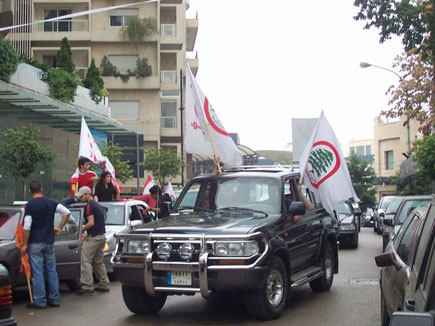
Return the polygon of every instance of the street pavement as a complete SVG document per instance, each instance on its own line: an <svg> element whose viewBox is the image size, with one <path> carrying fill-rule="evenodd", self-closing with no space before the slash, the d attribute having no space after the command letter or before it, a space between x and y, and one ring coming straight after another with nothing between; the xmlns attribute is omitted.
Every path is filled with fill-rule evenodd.
<svg viewBox="0 0 435 326"><path fill-rule="evenodd" d="M14 290L14 298L13 315L19 325L71 326L90 325L242 325L311 325L334 326L347 325L363 326L380 325L380 309L379 270L374 263L374 256L382 252L382 238L373 232L373 228L361 228L359 249L339 249L339 274L335 274L334 282L330 291L323 293L313 293L308 284L293 291L293 295L280 319L267 322L256 320L249 317L243 304L239 298L224 298L205 301L199 294L192 296L170 296L159 314L154 316L140 316L132 314L124 305L119 282L111 282L109 293L96 293L91 296L82 297L70 292L63 284L61 288L61 307L42 310L27 310L28 295L25 287Z"/></svg>

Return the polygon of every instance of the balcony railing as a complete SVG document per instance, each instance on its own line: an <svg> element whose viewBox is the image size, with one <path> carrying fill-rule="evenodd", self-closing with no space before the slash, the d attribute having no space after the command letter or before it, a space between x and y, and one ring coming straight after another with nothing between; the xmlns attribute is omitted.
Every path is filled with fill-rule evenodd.
<svg viewBox="0 0 435 326"><path fill-rule="evenodd" d="M164 128L173 129L177 128L176 119L176 117L161 117L161 128Z"/></svg>
<svg viewBox="0 0 435 326"><path fill-rule="evenodd" d="M57 21L46 22L42 24L36 24L36 28L38 32L89 32L89 20L59 20Z"/></svg>
<svg viewBox="0 0 435 326"><path fill-rule="evenodd" d="M161 83L176 83L177 81L176 75L176 71L170 71L162 70L161 73Z"/></svg>
<svg viewBox="0 0 435 326"><path fill-rule="evenodd" d="M166 37L176 37L176 25L174 24L161 24L161 36Z"/></svg>

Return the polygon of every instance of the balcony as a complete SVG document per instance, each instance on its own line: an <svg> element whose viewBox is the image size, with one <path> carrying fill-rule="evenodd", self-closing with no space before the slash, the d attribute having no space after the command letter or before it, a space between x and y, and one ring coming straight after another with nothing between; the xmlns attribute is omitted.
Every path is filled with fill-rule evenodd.
<svg viewBox="0 0 435 326"><path fill-rule="evenodd" d="M112 76L103 76L104 83L104 87L109 90L112 89L159 89L160 87L159 76L151 76L143 78L137 78L133 76L129 78L128 82L123 82L120 77L116 78Z"/></svg>
<svg viewBox="0 0 435 326"><path fill-rule="evenodd" d="M186 19L186 51L193 51L195 43L198 30L198 19Z"/></svg>
<svg viewBox="0 0 435 326"><path fill-rule="evenodd" d="M32 41L59 41L61 38L66 37L70 40L90 40L89 25L89 20L60 20L56 21L42 23L34 25L34 31L32 34Z"/></svg>
<svg viewBox="0 0 435 326"><path fill-rule="evenodd" d="M187 63L188 63L194 76L196 77L198 69L199 64L199 60L196 58L192 59L187 59Z"/></svg>
<svg viewBox="0 0 435 326"><path fill-rule="evenodd" d="M90 3L90 0L33 0L33 3L42 3L47 4L45 3L54 4L60 4L58 3L66 4L83 3Z"/></svg>

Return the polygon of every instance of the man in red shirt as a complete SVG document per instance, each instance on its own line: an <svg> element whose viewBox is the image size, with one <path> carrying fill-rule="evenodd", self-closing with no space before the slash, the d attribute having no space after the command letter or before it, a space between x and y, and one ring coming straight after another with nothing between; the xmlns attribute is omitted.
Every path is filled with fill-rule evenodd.
<svg viewBox="0 0 435 326"><path fill-rule="evenodd" d="M160 210L157 206L157 200L159 196L161 193L160 189L158 185L155 185L150 188L149 192L151 193L140 196L133 197L130 199L140 200L146 202L150 208L150 210L156 212L156 214L160 214Z"/></svg>
<svg viewBox="0 0 435 326"><path fill-rule="evenodd" d="M64 198L61 202L62 205L67 206L78 201L78 200L74 195L77 190L84 186L90 188L92 194L93 192L93 186L94 182L98 182L99 178L93 171L89 171L90 166L89 163L89 159L84 157L80 157L78 161L78 174L76 169L76 171L71 178L70 183L70 191L71 197Z"/></svg>

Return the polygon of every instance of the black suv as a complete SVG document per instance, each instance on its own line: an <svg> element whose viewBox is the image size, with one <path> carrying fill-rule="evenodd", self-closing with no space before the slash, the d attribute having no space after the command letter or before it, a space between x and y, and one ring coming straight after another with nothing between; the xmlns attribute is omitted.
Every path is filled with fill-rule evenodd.
<svg viewBox="0 0 435 326"><path fill-rule="evenodd" d="M121 283L124 301L129 310L138 314L152 314L158 312L164 305L167 295L200 293L207 299L212 293L233 292L244 294L248 312L253 316L267 320L279 317L284 308L291 288L309 283L313 291L328 291L332 284L334 273L338 273L337 232L338 224L316 201L312 193L305 189L299 192L297 188L299 173L281 168L245 168L224 172L218 175L207 175L196 177L187 184L176 203L170 216L146 224L127 233L117 234L117 246L112 260L115 273ZM306 210L303 201L307 198L314 207ZM300 198L304 192L306 198Z"/></svg>

